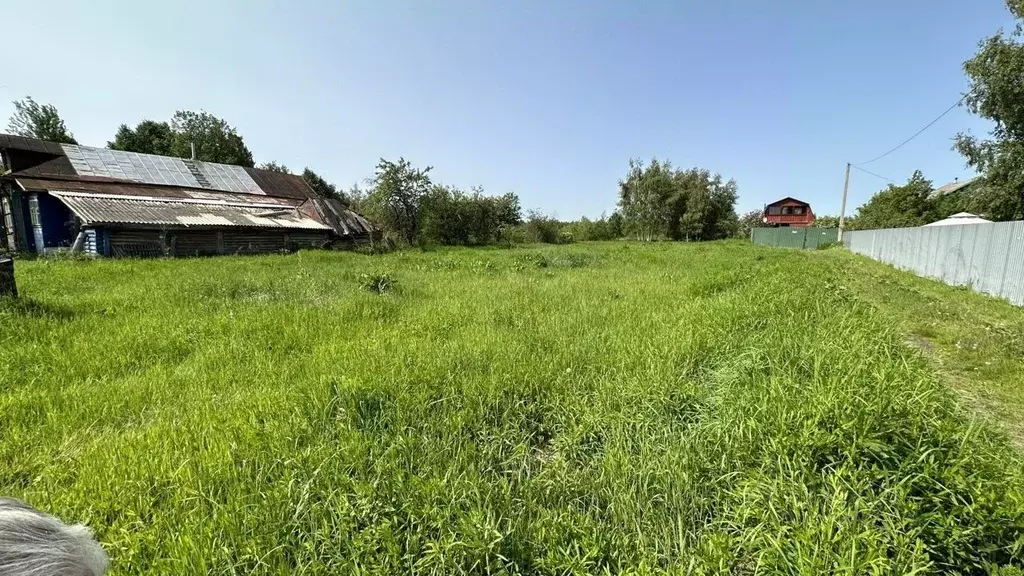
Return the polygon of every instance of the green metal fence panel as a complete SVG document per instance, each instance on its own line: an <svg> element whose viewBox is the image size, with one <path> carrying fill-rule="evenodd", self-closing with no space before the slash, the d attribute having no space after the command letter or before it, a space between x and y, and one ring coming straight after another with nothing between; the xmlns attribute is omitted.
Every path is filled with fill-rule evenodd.
<svg viewBox="0 0 1024 576"><path fill-rule="evenodd" d="M838 241L838 228L808 228L806 231L806 239L804 247L808 249L816 249L820 244L833 243Z"/></svg>
<svg viewBox="0 0 1024 576"><path fill-rule="evenodd" d="M802 228L779 228L779 247L798 248L803 248L804 246L806 235L806 229Z"/></svg>
<svg viewBox="0 0 1024 576"><path fill-rule="evenodd" d="M804 249L813 249L824 243L836 242L838 238L838 228L812 228L780 227L778 228L754 228L752 234L752 240L754 244L769 246Z"/></svg>
<svg viewBox="0 0 1024 576"><path fill-rule="evenodd" d="M777 232L778 228L755 228L752 232L752 240L754 244L769 246L777 246Z"/></svg>

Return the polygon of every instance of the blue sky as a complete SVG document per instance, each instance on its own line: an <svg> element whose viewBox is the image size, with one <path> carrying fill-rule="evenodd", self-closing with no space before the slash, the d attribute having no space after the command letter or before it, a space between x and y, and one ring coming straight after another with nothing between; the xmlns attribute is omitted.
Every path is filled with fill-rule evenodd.
<svg viewBox="0 0 1024 576"><path fill-rule="evenodd" d="M10 101L26 95L56 105L81 144L104 146L120 123L169 119L175 110L205 108L237 127L259 162L276 160L298 170L307 165L344 187L371 176L378 157L405 157L418 165L433 165L436 180L462 187L480 185L492 193L517 192L525 205L568 219L614 210L618 183L631 157L671 159L677 166L707 168L738 180L740 212L788 195L808 200L819 214L838 213L845 161L866 161L899 143L955 102L967 87L961 63L975 52L978 40L1014 23L1001 0L833 0L521 1L372 1L129 2L52 0L10 4L2 15L8 52L0 85L0 119L11 115ZM907 147L867 168L901 182L918 168L938 184L971 174L950 146L957 131L986 132L989 125L958 108ZM856 170L851 181L850 210L886 183Z"/></svg>

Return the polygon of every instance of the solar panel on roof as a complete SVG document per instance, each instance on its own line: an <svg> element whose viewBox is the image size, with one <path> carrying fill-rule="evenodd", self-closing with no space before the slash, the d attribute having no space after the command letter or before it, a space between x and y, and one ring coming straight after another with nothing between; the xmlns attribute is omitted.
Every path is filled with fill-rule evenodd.
<svg viewBox="0 0 1024 576"><path fill-rule="evenodd" d="M177 186L262 195L266 194L243 167L197 161L139 153L63 144L62 149L79 175L104 177L150 184Z"/></svg>
<svg viewBox="0 0 1024 576"><path fill-rule="evenodd" d="M236 166L195 161L194 165L211 185L215 189L251 194L266 194L243 168Z"/></svg>
<svg viewBox="0 0 1024 576"><path fill-rule="evenodd" d="M180 159L130 152L102 149L65 144L62 148L77 173L81 175L106 177L152 184L167 185L197 188L203 188Z"/></svg>

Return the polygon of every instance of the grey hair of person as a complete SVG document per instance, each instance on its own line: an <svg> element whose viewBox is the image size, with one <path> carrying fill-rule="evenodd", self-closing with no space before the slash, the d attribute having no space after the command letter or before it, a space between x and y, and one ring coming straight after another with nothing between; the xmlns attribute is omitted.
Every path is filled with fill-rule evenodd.
<svg viewBox="0 0 1024 576"><path fill-rule="evenodd" d="M108 558L102 547L94 540L92 530L81 524L67 525L56 518L15 499L0 498L0 573L4 576L103 576L108 569Z"/></svg>

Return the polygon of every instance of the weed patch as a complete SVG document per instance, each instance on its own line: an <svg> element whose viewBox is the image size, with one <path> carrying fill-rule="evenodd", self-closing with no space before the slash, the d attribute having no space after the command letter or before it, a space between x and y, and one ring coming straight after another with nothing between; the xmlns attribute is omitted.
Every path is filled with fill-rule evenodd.
<svg viewBox="0 0 1024 576"><path fill-rule="evenodd" d="M397 282L391 274L384 272L385 273L363 274L359 275L359 286L365 290L378 294L387 294L397 288Z"/></svg>

